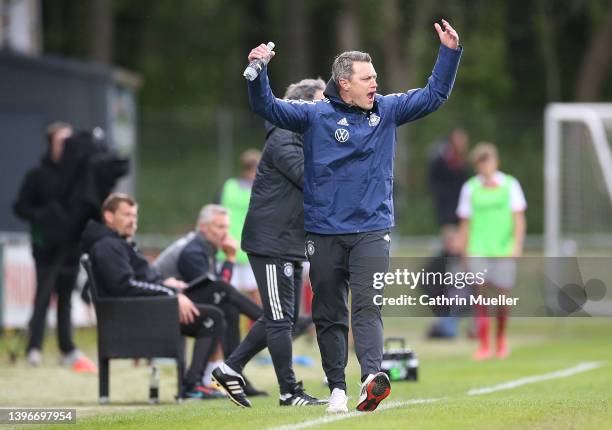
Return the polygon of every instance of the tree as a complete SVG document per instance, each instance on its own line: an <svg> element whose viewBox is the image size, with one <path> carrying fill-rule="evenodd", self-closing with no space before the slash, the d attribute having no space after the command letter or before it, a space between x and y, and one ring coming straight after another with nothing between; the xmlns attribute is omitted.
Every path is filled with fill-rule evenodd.
<svg viewBox="0 0 612 430"><path fill-rule="evenodd" d="M591 41L587 48L580 67L578 78L576 84L575 97L577 101L596 101L601 99L602 93L602 88L606 78L610 78L608 71L612 58L612 5L610 5L605 17L597 30L593 34Z"/></svg>
<svg viewBox="0 0 612 430"><path fill-rule="evenodd" d="M338 40L338 45L341 51L352 50L358 50L361 45L361 36L359 22L359 9L360 3L356 1L346 0L341 0L341 11L337 28L338 30L337 36Z"/></svg>
<svg viewBox="0 0 612 430"><path fill-rule="evenodd" d="M110 0L92 0L90 7L90 59L95 62L107 65L113 64L113 8Z"/></svg>
<svg viewBox="0 0 612 430"><path fill-rule="evenodd" d="M310 34L309 25L309 19L302 0L287 0L284 2L285 12L285 18L283 22L285 34L288 44L286 52L290 54L292 60L287 62L288 81L294 82L310 75L311 72L309 50L310 45L308 35Z"/></svg>

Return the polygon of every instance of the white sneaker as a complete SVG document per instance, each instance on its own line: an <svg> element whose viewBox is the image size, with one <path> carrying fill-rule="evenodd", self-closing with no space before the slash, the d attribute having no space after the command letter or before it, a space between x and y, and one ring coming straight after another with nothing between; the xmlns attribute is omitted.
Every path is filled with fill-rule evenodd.
<svg viewBox="0 0 612 430"><path fill-rule="evenodd" d="M367 412L375 410L383 399L389 396L391 389L390 381L386 373L382 372L379 372L375 374L370 374L362 384L360 393L359 402L357 406L357 411Z"/></svg>
<svg viewBox="0 0 612 430"><path fill-rule="evenodd" d="M83 356L83 354L80 350L76 349L75 349L70 352L71 353L63 354L62 355L60 360L60 364L65 367L70 367L79 359Z"/></svg>
<svg viewBox="0 0 612 430"><path fill-rule="evenodd" d="M27 363L31 366L35 367L39 366L42 362L42 355L40 350L33 348L28 351L26 359Z"/></svg>
<svg viewBox="0 0 612 430"><path fill-rule="evenodd" d="M326 410L329 413L348 413L347 402L348 398L346 395L345 391L338 388L334 388L330 396L328 406Z"/></svg>

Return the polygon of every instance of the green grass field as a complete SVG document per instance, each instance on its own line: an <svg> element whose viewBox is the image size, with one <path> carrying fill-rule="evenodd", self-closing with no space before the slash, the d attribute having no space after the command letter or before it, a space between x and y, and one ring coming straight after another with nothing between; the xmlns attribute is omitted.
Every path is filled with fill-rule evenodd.
<svg viewBox="0 0 612 430"><path fill-rule="evenodd" d="M510 325L511 355L509 359L475 363L468 358L476 345L464 337L452 342L425 341L422 334L429 320L422 318L390 318L385 321L385 335L405 336L420 358L420 381L393 383L391 397L383 403L390 408L369 414L351 413L345 416L327 415L322 407L300 408L282 408L278 406L275 377L272 366L252 362L245 371L256 385L270 391L270 397L253 399L253 409L240 409L227 400L193 401L177 404L172 400L176 391L173 366L162 364L161 405L147 405L149 371L143 363L136 368L131 361L121 360L111 363L111 405L97 405L97 376L77 374L58 366L54 339L48 338L44 366L35 369L27 368L22 359L15 365L8 364L6 351L19 344L10 334L0 340L2 355L0 369L0 407L73 407L77 409L77 428L123 429L166 428L197 429L263 429L284 426L288 429L307 428L351 428L357 425L387 428L439 429L546 428L598 429L612 428L612 319L577 319L514 318ZM326 395L316 344L302 338L295 345L296 354L305 354L315 358L315 366L308 368L294 366L299 378L303 379L309 392L322 396ZM480 395L467 395L468 391L571 368L583 362L597 362L599 367L573 375L531 382L517 387ZM356 358L350 353L348 372L349 408L355 404L359 386ZM95 356L95 332L83 329L76 334L79 344L90 356Z"/></svg>

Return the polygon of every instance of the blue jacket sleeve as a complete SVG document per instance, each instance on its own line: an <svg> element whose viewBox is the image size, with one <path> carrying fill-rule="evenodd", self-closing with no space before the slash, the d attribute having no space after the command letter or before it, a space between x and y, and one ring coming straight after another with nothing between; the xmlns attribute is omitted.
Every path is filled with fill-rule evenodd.
<svg viewBox="0 0 612 430"><path fill-rule="evenodd" d="M256 113L278 127L303 134L309 123L309 110L313 109L315 104L314 102L299 100L284 100L276 98L272 92L267 74L267 67L265 67L256 79L248 83L248 91L250 107Z"/></svg>
<svg viewBox="0 0 612 430"><path fill-rule="evenodd" d="M410 121L418 119L436 110L447 100L450 95L455 79L463 49L461 46L458 50L451 49L441 44L440 46L438 57L432 73L428 80L427 85L423 88L411 90L405 93L393 94L385 96L387 100L394 98L395 106L395 121L398 126Z"/></svg>

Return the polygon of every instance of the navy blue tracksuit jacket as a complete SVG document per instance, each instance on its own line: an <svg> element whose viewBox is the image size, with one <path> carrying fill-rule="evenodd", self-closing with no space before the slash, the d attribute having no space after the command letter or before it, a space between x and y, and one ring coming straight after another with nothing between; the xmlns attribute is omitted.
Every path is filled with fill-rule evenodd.
<svg viewBox="0 0 612 430"><path fill-rule="evenodd" d="M306 231L319 234L341 234L365 232L390 228L394 225L393 204L393 164L396 139L396 127L424 116L438 109L451 93L463 48L453 50L441 45L435 66L426 86L403 93L384 95L376 94L373 109L366 111L343 102L333 81L329 83L325 91L325 99L314 102L277 99L270 89L266 67L255 81L248 83L249 99L252 110L279 127L303 134L304 138L304 225Z"/></svg>

